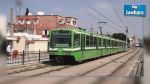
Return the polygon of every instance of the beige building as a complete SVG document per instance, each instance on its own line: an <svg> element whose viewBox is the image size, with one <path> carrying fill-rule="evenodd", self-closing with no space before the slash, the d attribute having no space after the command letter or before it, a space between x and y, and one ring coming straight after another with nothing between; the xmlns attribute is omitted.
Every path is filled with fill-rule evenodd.
<svg viewBox="0 0 150 84"><path fill-rule="evenodd" d="M130 47L137 47L141 45L141 43L140 39L134 36L130 38L129 37L130 43Z"/></svg>
<svg viewBox="0 0 150 84"><path fill-rule="evenodd" d="M13 51L14 50L18 50L18 52L22 52L23 50L28 51L40 51L38 50L43 51L47 51L48 47L47 49L48 45L48 39L46 38L42 38L42 36L40 35L32 35L25 33L14 33L14 36L12 37L11 38L9 34L7 34L7 41L11 46L11 50Z"/></svg>

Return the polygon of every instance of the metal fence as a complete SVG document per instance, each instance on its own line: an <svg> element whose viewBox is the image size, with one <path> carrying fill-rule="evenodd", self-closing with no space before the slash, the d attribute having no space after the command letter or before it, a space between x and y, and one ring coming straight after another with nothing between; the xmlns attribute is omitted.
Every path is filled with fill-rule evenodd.
<svg viewBox="0 0 150 84"><path fill-rule="evenodd" d="M10 65L19 65L17 64L21 65L20 64L24 65L26 63L32 63L37 62L48 61L49 60L49 56L47 51L42 51L38 50L40 51L29 51L15 52L11 52L10 55L7 56L7 63L8 67Z"/></svg>

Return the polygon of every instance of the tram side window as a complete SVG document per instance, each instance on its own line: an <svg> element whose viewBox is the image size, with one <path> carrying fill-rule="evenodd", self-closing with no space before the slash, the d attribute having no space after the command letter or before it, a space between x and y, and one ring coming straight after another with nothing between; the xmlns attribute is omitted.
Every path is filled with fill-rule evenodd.
<svg viewBox="0 0 150 84"><path fill-rule="evenodd" d="M114 41L114 47L117 47L117 43L118 42Z"/></svg>
<svg viewBox="0 0 150 84"><path fill-rule="evenodd" d="M101 38L99 38L99 47L101 47Z"/></svg>
<svg viewBox="0 0 150 84"><path fill-rule="evenodd" d="M90 36L86 36L86 47L89 47L90 45Z"/></svg>
<svg viewBox="0 0 150 84"><path fill-rule="evenodd" d="M121 49L121 42L119 42L119 46Z"/></svg>
<svg viewBox="0 0 150 84"><path fill-rule="evenodd" d="M94 46L93 45L93 36L90 36L90 47Z"/></svg>
<svg viewBox="0 0 150 84"><path fill-rule="evenodd" d="M96 46L96 37L93 37L93 46Z"/></svg>
<svg viewBox="0 0 150 84"><path fill-rule="evenodd" d="M108 40L106 39L105 41L106 45L105 43L106 47L108 47Z"/></svg>
<svg viewBox="0 0 150 84"><path fill-rule="evenodd" d="M113 41L111 39L110 42L110 47L113 47L113 43L112 45Z"/></svg>
<svg viewBox="0 0 150 84"><path fill-rule="evenodd" d="M103 46L106 47L106 39L103 39Z"/></svg>
<svg viewBox="0 0 150 84"><path fill-rule="evenodd" d="M115 47L115 41L112 41L112 47Z"/></svg>
<svg viewBox="0 0 150 84"><path fill-rule="evenodd" d="M109 47L112 47L111 42L111 40L109 40Z"/></svg>
<svg viewBox="0 0 150 84"><path fill-rule="evenodd" d="M113 41L113 47L116 47L116 41Z"/></svg>
<svg viewBox="0 0 150 84"><path fill-rule="evenodd" d="M111 47L114 47L114 42L115 41L111 40Z"/></svg>
<svg viewBox="0 0 150 84"><path fill-rule="evenodd" d="M93 42L92 39L93 39L91 35L90 38L90 48L92 44L93 46Z"/></svg>
<svg viewBox="0 0 150 84"><path fill-rule="evenodd" d="M106 46L109 47L109 40L107 38L106 42Z"/></svg>
<svg viewBox="0 0 150 84"><path fill-rule="evenodd" d="M115 47L115 41L113 41L112 45L113 43L113 47Z"/></svg>
<svg viewBox="0 0 150 84"><path fill-rule="evenodd" d="M120 42L120 46L122 49L122 42Z"/></svg>
<svg viewBox="0 0 150 84"><path fill-rule="evenodd" d="M118 42L116 42L116 47L118 47Z"/></svg>
<svg viewBox="0 0 150 84"><path fill-rule="evenodd" d="M74 47L80 47L80 34L75 34L74 37Z"/></svg>
<svg viewBox="0 0 150 84"><path fill-rule="evenodd" d="M111 43L109 39L108 41L109 43L109 47L111 47Z"/></svg>

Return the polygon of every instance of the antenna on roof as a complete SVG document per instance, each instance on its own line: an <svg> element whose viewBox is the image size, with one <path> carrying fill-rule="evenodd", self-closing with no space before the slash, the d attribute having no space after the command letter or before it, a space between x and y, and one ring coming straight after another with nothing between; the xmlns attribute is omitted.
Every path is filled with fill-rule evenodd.
<svg viewBox="0 0 150 84"><path fill-rule="evenodd" d="M27 7L25 15L28 15L29 13L29 9Z"/></svg>

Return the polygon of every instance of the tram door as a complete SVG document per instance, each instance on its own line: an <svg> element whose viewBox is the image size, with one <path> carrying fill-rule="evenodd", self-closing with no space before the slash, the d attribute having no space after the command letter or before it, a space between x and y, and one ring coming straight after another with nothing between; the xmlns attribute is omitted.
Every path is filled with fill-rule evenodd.
<svg viewBox="0 0 150 84"><path fill-rule="evenodd" d="M83 34L81 34L81 47L82 57L84 57L85 45L85 35Z"/></svg>

